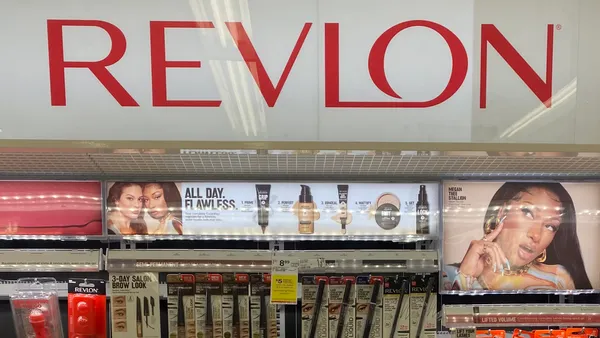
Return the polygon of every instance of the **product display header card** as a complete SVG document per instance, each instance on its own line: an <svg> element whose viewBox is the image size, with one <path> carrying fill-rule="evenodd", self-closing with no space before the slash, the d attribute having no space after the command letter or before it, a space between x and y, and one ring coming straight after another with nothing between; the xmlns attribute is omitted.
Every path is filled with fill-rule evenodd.
<svg viewBox="0 0 600 338"><path fill-rule="evenodd" d="M600 289L600 266L598 266L600 229L600 183L516 182L445 182L443 187L444 215L443 261L444 259L442 291L475 290L515 290L536 291Z"/></svg>
<svg viewBox="0 0 600 338"><path fill-rule="evenodd" d="M107 185L107 223L109 235L121 236L136 235L272 236L356 236L437 235L439 214L438 197L439 187L437 183L370 184L362 183L347 184L327 183L270 183L266 182L250 183L224 182L168 182L150 183L116 182Z"/></svg>
<svg viewBox="0 0 600 338"><path fill-rule="evenodd" d="M102 209L101 182L47 181L0 181L0 236L91 236L102 236Z"/></svg>

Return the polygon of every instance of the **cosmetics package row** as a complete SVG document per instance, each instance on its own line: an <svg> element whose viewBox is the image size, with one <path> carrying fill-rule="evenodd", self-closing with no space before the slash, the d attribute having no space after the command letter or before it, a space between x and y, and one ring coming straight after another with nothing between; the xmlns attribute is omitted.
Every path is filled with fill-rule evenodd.
<svg viewBox="0 0 600 338"><path fill-rule="evenodd" d="M64 338L58 301L57 282L54 278L24 278L18 280L14 294L10 295L10 300L17 337L38 338ZM68 282L68 338L107 338L106 293L105 280L71 279Z"/></svg>
<svg viewBox="0 0 600 338"><path fill-rule="evenodd" d="M195 274L167 274L168 318L168 330L170 338L194 338L198 337L207 338L274 338L278 337L277 318L277 306L270 303L271 274L265 274L225 273L227 274L199 273Z"/></svg>
<svg viewBox="0 0 600 338"><path fill-rule="evenodd" d="M408 274L394 275L322 276L302 276L302 338L420 338L435 338L437 319L437 275Z"/></svg>
<svg viewBox="0 0 600 338"><path fill-rule="evenodd" d="M514 329L512 332L512 338L598 338L598 329L594 328L575 327L575 328L560 329L554 330L539 330L527 331L520 329ZM504 330L492 329L486 330L476 330L475 335L476 338L505 338L511 335Z"/></svg>

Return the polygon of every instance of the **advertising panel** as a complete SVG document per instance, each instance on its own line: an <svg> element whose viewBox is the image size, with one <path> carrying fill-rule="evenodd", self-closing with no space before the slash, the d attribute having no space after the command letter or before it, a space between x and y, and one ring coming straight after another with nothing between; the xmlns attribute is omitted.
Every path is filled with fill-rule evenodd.
<svg viewBox="0 0 600 338"><path fill-rule="evenodd" d="M39 235L90 236L102 236L102 215L101 182L41 181L0 181L0 236Z"/></svg>
<svg viewBox="0 0 600 338"><path fill-rule="evenodd" d="M443 273L442 291L459 290L545 290L600 289L600 268L597 263L600 252L598 241L600 237L600 183L516 182L445 182L443 189L444 200Z"/></svg>
<svg viewBox="0 0 600 338"><path fill-rule="evenodd" d="M170 235L255 236L269 235L284 236L312 235L329 236L383 236L406 235L437 235L439 210L438 205L438 183L418 184L382 184L290 183L187 182L160 182L156 183L118 182L108 184L106 197L107 209L106 219L109 235Z"/></svg>
<svg viewBox="0 0 600 338"><path fill-rule="evenodd" d="M534 0L527 1L423 0L378 0L278 1L146 0L141 8L137 3L112 0L96 2L92 14L86 1L54 0L51 7L43 0L4 0L0 18L0 30L19 33L0 35L0 45L7 46L0 55L0 99L4 105L0 139L210 141L457 142L594 144L600 142L595 126L600 122L596 109L600 102L597 94L600 50L597 42L599 2L593 1Z"/></svg>

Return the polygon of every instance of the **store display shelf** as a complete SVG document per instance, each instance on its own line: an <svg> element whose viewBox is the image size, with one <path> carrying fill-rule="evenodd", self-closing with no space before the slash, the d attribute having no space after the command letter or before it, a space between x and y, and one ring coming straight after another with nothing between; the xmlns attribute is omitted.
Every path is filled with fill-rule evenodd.
<svg viewBox="0 0 600 338"><path fill-rule="evenodd" d="M100 271L103 267L103 258L100 250L89 250L85 249L79 250L41 250L0 250L0 272L13 272L17 271L28 272L95 272Z"/></svg>
<svg viewBox="0 0 600 338"><path fill-rule="evenodd" d="M119 271L160 272L170 272L174 271L197 272L207 271L216 272L238 271L253 272L270 272L274 260L298 261L298 273L335 272L353 273L358 272L434 272L438 271L437 252L430 250L403 250L375 251L359 250L337 251L260 251L234 250L228 251L218 250L109 250L107 257L107 270L112 272Z"/></svg>
<svg viewBox="0 0 600 338"><path fill-rule="evenodd" d="M443 325L448 328L480 327L483 328L493 327L546 326L596 326L600 325L600 304L514 304L498 305L491 304L487 305L444 305L443 310Z"/></svg>
<svg viewBox="0 0 600 338"><path fill-rule="evenodd" d="M9 299L11 295L15 293L18 282L15 280L0 280L0 300L4 300ZM56 282L56 288L58 293L58 297L62 299L66 299L68 295L68 283L64 282ZM159 284L159 293L162 299L167 297L167 284ZM107 297L110 298L110 288L107 288Z"/></svg>
<svg viewBox="0 0 600 338"><path fill-rule="evenodd" d="M109 236L109 240L114 241L126 240L136 242L149 242L161 240L235 240L258 241L387 241L403 243L409 243L423 241L430 241L437 240L439 236L433 235L419 235L411 234L390 236L388 235L324 235L298 235L282 234L268 235L246 234L205 234L203 235L142 235L120 236Z"/></svg>
<svg viewBox="0 0 600 338"><path fill-rule="evenodd" d="M89 236L83 235L79 236L73 235L0 235L0 240L38 240L61 241L76 241L99 240L106 239L106 236Z"/></svg>
<svg viewBox="0 0 600 338"><path fill-rule="evenodd" d="M508 294L512 295L519 294L529 295L532 294L555 295L569 295L592 294L596 294L600 293L600 290L596 289L582 289L560 290L551 289L547 290L539 289L541 290L456 290L440 291L441 296L442 295L475 296L486 295L499 295Z"/></svg>

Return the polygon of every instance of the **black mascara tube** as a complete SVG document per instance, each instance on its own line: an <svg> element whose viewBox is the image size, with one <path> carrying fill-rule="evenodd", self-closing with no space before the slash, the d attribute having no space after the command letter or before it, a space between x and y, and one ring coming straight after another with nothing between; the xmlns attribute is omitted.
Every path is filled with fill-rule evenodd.
<svg viewBox="0 0 600 338"><path fill-rule="evenodd" d="M364 333L363 334L363 338L367 338L369 337L377 304L381 282L379 279L374 281L373 289L369 305L368 313L365 325Z"/></svg>
<svg viewBox="0 0 600 338"><path fill-rule="evenodd" d="M266 301L266 292L265 287L260 287L260 303L259 324L259 328L260 338L267 338L268 336L267 331L268 333L267 326L268 326L267 319L267 313L268 309Z"/></svg>
<svg viewBox="0 0 600 338"><path fill-rule="evenodd" d="M150 310L149 301L148 297L144 297L143 304L143 314L145 318L145 321L146 327L150 327L149 326L148 318L150 314Z"/></svg>
<svg viewBox="0 0 600 338"><path fill-rule="evenodd" d="M408 288L408 280L405 279L402 283L401 288L401 290L394 315L392 323L392 325L389 338L394 338L396 333L397 324L401 310L403 302L403 299L407 292Z"/></svg>
<svg viewBox="0 0 600 338"><path fill-rule="evenodd" d="M336 332L336 338L341 338L344 332L344 326L349 305L349 301L351 293L352 285L352 280L347 280L345 284L344 294L340 311L340 315L338 320Z"/></svg>
<svg viewBox="0 0 600 338"><path fill-rule="evenodd" d="M425 297L422 310L418 324L416 334L416 338L420 337L421 333L423 330L424 323L430 299L431 294L433 289L434 280L431 276L428 280L428 284L427 284Z"/></svg>
<svg viewBox="0 0 600 338"><path fill-rule="evenodd" d="M270 195L271 185L267 184L257 184L255 186L257 198L258 208L257 213L258 223L261 228L262 233L264 234L269 223L269 209Z"/></svg>
<svg viewBox="0 0 600 338"><path fill-rule="evenodd" d="M348 185L338 185L338 198L339 202L338 207L340 213L340 217L341 229L342 234L346 234L347 231L346 228L348 217L348 205L347 207L348 201Z"/></svg>
<svg viewBox="0 0 600 338"><path fill-rule="evenodd" d="M309 338L314 338L316 334L317 327L324 294L324 291L326 283L325 280L320 280L318 283L318 287L314 307L313 312L313 316L308 337Z"/></svg>

